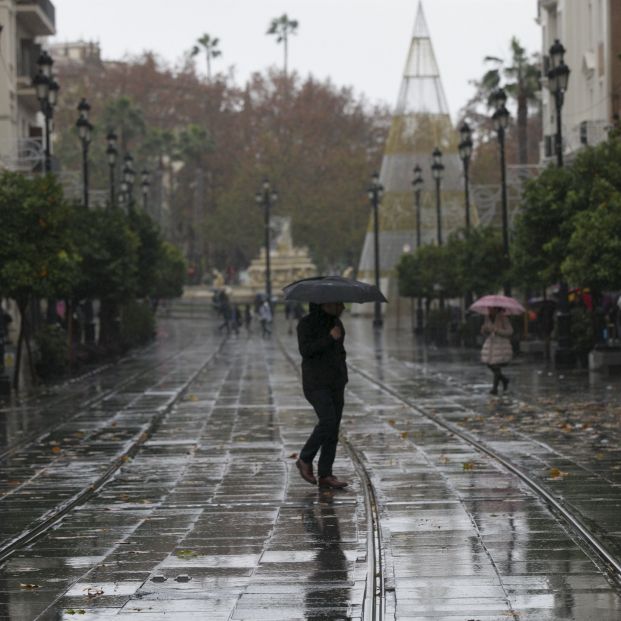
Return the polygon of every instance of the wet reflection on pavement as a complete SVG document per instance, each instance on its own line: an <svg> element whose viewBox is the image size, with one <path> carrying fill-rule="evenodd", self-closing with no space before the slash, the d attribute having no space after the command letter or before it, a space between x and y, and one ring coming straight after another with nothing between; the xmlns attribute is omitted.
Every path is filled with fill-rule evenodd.
<svg viewBox="0 0 621 621"><path fill-rule="evenodd" d="M2 530L9 535L72 489L79 468L87 479L132 437L148 415L162 407L162 420L141 448L95 496L66 515L56 528L12 556L0 569L0 620L134 617L144 621L199 618L213 619L326 620L362 618L367 575L367 524L361 488L346 452L339 448L334 472L353 483L346 491L317 491L301 479L294 466L295 457L316 419L303 397L296 372L274 341L230 337L219 354L200 370L185 393L178 391L207 360L219 341L213 325L188 323L175 329L194 335L191 348L141 380L89 410L76 398L76 421L49 437L61 438L62 454L52 453L48 440L16 455L11 467L27 482L22 495L7 494ZM581 545L537 497L495 463L360 375L350 374L343 429L369 471L381 507L387 618L426 620L612 621L621 618L621 598ZM413 400L458 422L486 415L487 397L412 361L405 339L376 334L346 317L352 362ZM518 429L510 437L484 421L475 421L480 431L525 460L547 459L548 447L532 453L533 442ZM284 347L297 356L295 342L282 331ZM85 434L74 442L67 440L75 430Z"/></svg>

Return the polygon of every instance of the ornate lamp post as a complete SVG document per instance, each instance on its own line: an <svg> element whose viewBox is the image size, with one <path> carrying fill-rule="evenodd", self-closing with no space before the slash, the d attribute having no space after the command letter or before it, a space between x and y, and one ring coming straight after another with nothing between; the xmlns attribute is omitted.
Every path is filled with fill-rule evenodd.
<svg viewBox="0 0 621 621"><path fill-rule="evenodd" d="M470 234L471 220L470 213L469 170L473 147L472 132L470 127L465 120L460 129L460 136L461 140L458 148L460 157L463 163L464 179L465 222L466 237ZM465 308L468 309L472 303L473 296L471 291L467 291L465 295Z"/></svg>
<svg viewBox="0 0 621 621"><path fill-rule="evenodd" d="M272 205L278 201L278 193L270 187L270 181L265 177L262 184L262 190L256 193L255 198L257 204L264 209L264 224L265 246L265 258L266 268L265 279L266 293L269 304L271 308L272 302L271 271L270 260L270 212Z"/></svg>
<svg viewBox="0 0 621 621"><path fill-rule="evenodd" d="M421 196L423 183L422 170L418 164L413 168L414 177L412 183L414 190L415 207L416 227L416 245L417 251L421 246Z"/></svg>
<svg viewBox="0 0 621 621"><path fill-rule="evenodd" d="M87 102L83 97L77 108L79 112L79 117L76 123L78 133L82 146L83 183L83 206L88 209L89 205L89 180L88 151L92 136L93 127L88 119L91 106Z"/></svg>
<svg viewBox="0 0 621 621"><path fill-rule="evenodd" d="M472 136L472 132L468 124L465 121L460 128L460 133L461 141L459 145L459 154L463 164L464 176L465 219L465 224L466 232L469 233L471 223L470 216L469 178L469 170L473 147Z"/></svg>
<svg viewBox="0 0 621 621"><path fill-rule="evenodd" d="M557 38L549 51L552 66L548 74L548 87L551 94L554 98L556 117L556 124L555 147L558 167L563 167L562 110L564 99L564 95L567 89L570 71L569 67L564 63L565 48ZM559 302L557 316L558 338L558 345L555 355L555 363L560 364L572 364L576 361L571 345L571 317L569 312L568 285L564 280L560 282L558 298Z"/></svg>
<svg viewBox="0 0 621 621"><path fill-rule="evenodd" d="M122 187L125 194L128 207L128 209L132 209L134 204L133 199L133 189L135 177L135 173L133 161L133 157L129 153L124 156L124 164L122 172L123 179L123 183Z"/></svg>
<svg viewBox="0 0 621 621"><path fill-rule="evenodd" d="M569 67L564 62L564 55L566 50L560 41L556 39L554 44L550 48L549 52L552 66L548 73L548 88L554 98L556 115L556 124L555 147L557 159L557 166L563 167L562 117L562 109L564 101L564 95L567 89L570 71Z"/></svg>
<svg viewBox="0 0 621 621"><path fill-rule="evenodd" d="M437 240L438 246L441 246L443 242L442 235L442 225L441 202L441 183L445 167L442 162L442 153L438 147L436 147L431 155L433 159L431 168L433 177L436 183L436 204L437 226Z"/></svg>
<svg viewBox="0 0 621 621"><path fill-rule="evenodd" d="M116 206L115 193L115 169L118 156L117 143L117 136L113 130L110 130L106 136L108 144L106 151L107 159L109 167L110 204L113 209Z"/></svg>
<svg viewBox="0 0 621 621"><path fill-rule="evenodd" d="M143 208L146 214L148 212L148 199L150 184L150 173L146 168L141 171L141 188L143 199Z"/></svg>
<svg viewBox="0 0 621 621"><path fill-rule="evenodd" d="M421 247L422 243L421 238L421 196L423 183L422 170L418 164L413 168L414 177L412 183L414 190L416 217L416 247L418 251ZM419 296L417 300L416 321L415 334L422 334L423 330L423 317L422 298Z"/></svg>
<svg viewBox="0 0 621 621"><path fill-rule="evenodd" d="M507 96L503 89L499 89L493 94L492 99L496 109L492 116L497 131L500 153L501 187L502 223L503 247L504 258L508 266L509 256L508 214L505 152L505 132L509 122L510 115L505 105L507 100ZM505 295L511 295L511 288L510 283L506 282L504 286Z"/></svg>
<svg viewBox="0 0 621 621"><path fill-rule="evenodd" d="M372 177L372 181L368 191L368 195L373 208L374 222L374 259L375 285L380 289L380 261L379 238L379 206L384 189L379 179L379 175L376 171ZM376 301L374 305L374 314L373 327L380 328L383 324L380 302Z"/></svg>
<svg viewBox="0 0 621 621"><path fill-rule="evenodd" d="M45 172L51 172L51 155L50 142L51 124L54 108L57 102L57 96L60 87L52 75L53 58L44 50L39 57L37 63L39 70L33 81L36 91L36 95L39 101L42 114L43 114L45 123Z"/></svg>

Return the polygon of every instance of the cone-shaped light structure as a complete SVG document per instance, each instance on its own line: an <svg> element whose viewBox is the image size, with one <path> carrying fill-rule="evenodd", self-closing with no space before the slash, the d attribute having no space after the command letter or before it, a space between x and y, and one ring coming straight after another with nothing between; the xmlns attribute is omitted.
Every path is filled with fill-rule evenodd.
<svg viewBox="0 0 621 621"><path fill-rule="evenodd" d="M380 175L380 181L384 188L384 195L380 209L380 267L382 278L381 286L389 299L396 297L396 276L394 268L401 256L404 247L416 247L414 202L411 183L411 172L416 164L422 168L423 185L421 217L421 244L435 243L437 235L436 201L431 167L433 150L438 148L443 152L442 205L442 227L445 237L463 225L464 216L462 166L458 155L459 131L453 126L422 4L419 3L413 33L408 52L396 107L384 152ZM372 221L371 218L359 264L358 278L373 283L374 265L374 251Z"/></svg>

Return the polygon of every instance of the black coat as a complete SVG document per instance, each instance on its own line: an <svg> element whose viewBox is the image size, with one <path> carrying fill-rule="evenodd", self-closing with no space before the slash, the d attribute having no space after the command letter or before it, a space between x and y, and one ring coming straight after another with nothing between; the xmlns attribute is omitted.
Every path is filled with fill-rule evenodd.
<svg viewBox="0 0 621 621"><path fill-rule="evenodd" d="M345 332L344 327L340 319L324 312L319 305L310 304L310 312L299 321L297 329L299 350L302 357L302 372L303 388L305 392L327 387L336 389L344 387L348 380L344 342ZM341 338L336 340L329 334L333 326L339 326L342 332Z"/></svg>

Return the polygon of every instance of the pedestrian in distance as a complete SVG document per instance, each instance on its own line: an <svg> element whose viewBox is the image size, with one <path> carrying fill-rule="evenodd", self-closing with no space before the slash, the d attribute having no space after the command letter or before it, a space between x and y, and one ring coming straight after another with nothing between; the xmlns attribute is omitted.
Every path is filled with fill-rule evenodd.
<svg viewBox="0 0 621 621"><path fill-rule="evenodd" d="M233 304L231 308L231 328L236 335L240 334L239 333L239 329L242 323L239 307L237 304Z"/></svg>
<svg viewBox="0 0 621 621"><path fill-rule="evenodd" d="M232 311L230 303L228 296L225 291L222 291L219 297L219 311L222 317L222 323L218 327L219 332L225 331L228 336L231 330L231 319Z"/></svg>
<svg viewBox="0 0 621 621"><path fill-rule="evenodd" d="M509 378L501 371L513 358L513 349L511 343L511 337L513 333L513 328L503 309L499 307L489 308L489 313L486 318L480 332L486 336L481 352L481 360L493 372L493 386L490 394L497 395L499 385L502 381L503 391L508 390Z"/></svg>
<svg viewBox="0 0 621 621"><path fill-rule="evenodd" d="M297 328L299 350L302 357L302 381L304 396L314 408L318 421L300 453L296 465L303 479L312 484L327 488L345 488L349 483L339 480L332 472L338 441L338 437L344 402L344 391L348 378L346 362L346 352L344 346L345 330L340 318L345 306L341 302L309 305L309 313L299 321ZM313 460L319 452L318 481L313 472Z"/></svg>
<svg viewBox="0 0 621 621"><path fill-rule="evenodd" d="M251 305L246 303L244 311L244 324L248 335L252 334L251 333L252 315Z"/></svg>
<svg viewBox="0 0 621 621"><path fill-rule="evenodd" d="M271 337L271 326L273 318L272 311L268 300L264 300L259 309L259 317L262 329L262 337Z"/></svg>
<svg viewBox="0 0 621 621"><path fill-rule="evenodd" d="M285 318L287 322L288 326L288 334L293 334L293 330L294 310L295 303L293 301L287 300L284 307Z"/></svg>

